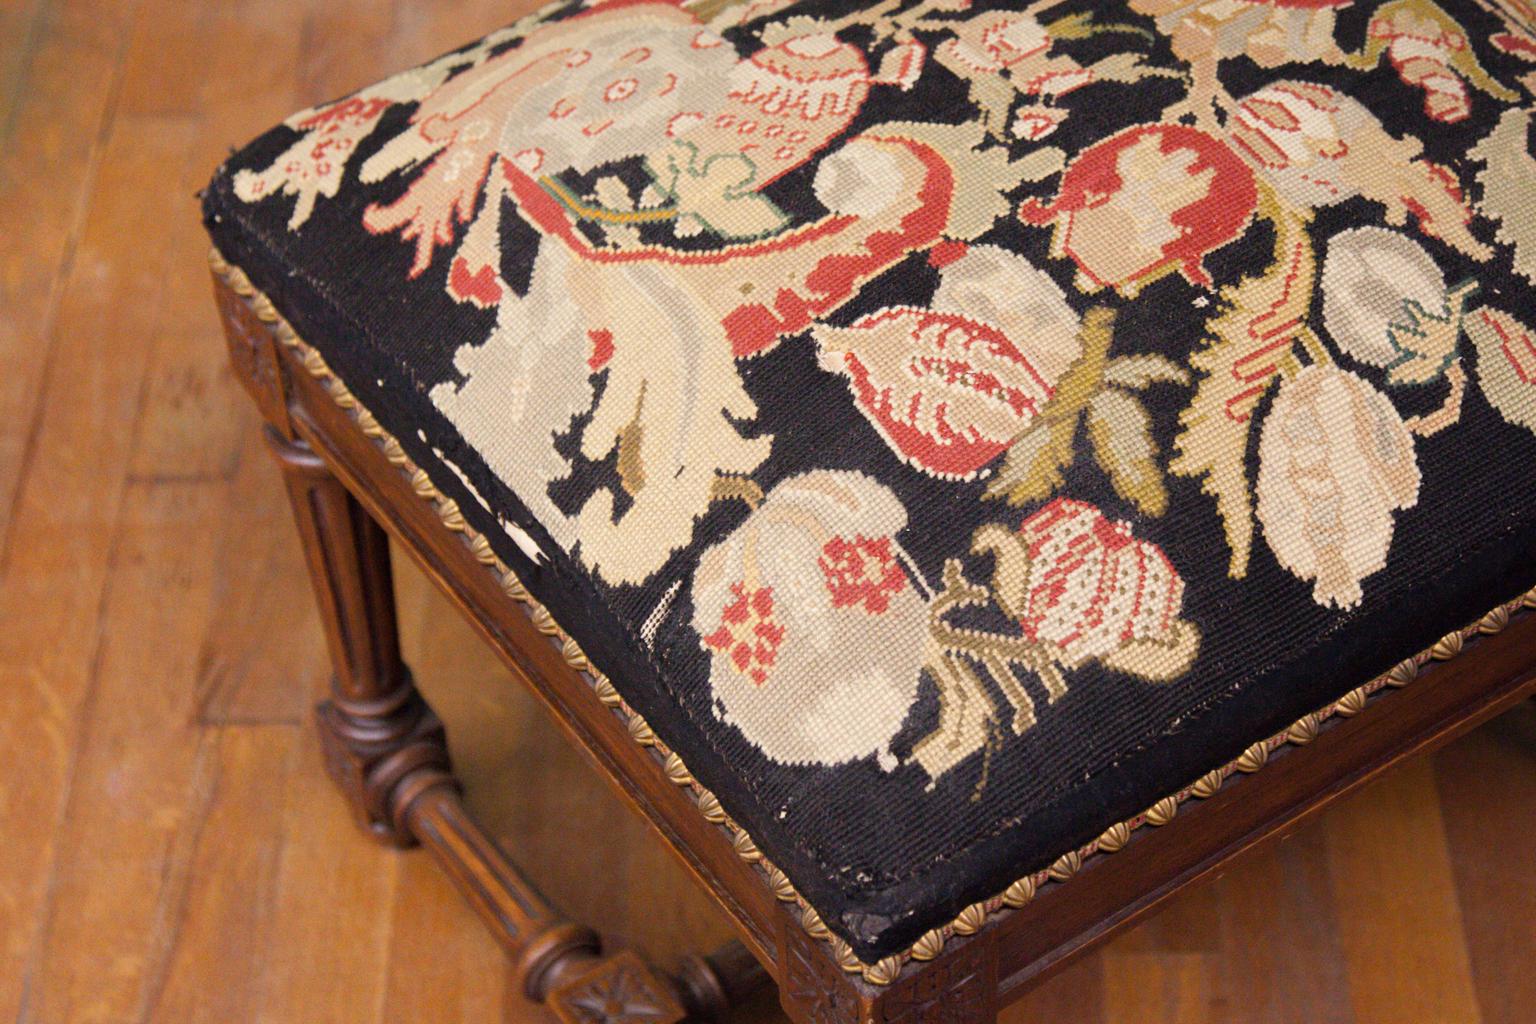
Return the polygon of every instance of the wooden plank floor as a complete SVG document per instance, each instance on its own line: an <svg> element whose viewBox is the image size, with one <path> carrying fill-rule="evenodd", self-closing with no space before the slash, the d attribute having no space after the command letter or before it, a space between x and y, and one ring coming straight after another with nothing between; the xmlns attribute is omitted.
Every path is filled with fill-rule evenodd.
<svg viewBox="0 0 1536 1024"><path fill-rule="evenodd" d="M517 1003L496 947L423 856L378 849L353 830L323 775L307 709L326 670L276 471L263 456L252 410L226 370L209 299L193 193L228 146L310 101L336 94L514 18L529 0L0 0L0 752L0 1023L103 1022L481 1022L543 1019ZM1054 980L1007 1014L1008 1022L1400 1022L1528 1024L1536 1014L1536 706L1527 706L1378 784L1273 850L1254 856ZM403 570L401 590L408 654L447 721L473 804L512 844L553 898L576 914L599 918L662 959L726 936L725 926L637 821L627 814L421 578Z"/></svg>

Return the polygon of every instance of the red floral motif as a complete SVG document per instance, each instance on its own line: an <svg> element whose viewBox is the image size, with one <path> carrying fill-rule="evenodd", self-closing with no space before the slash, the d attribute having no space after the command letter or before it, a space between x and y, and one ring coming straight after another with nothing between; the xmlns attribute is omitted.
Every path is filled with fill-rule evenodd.
<svg viewBox="0 0 1536 1024"><path fill-rule="evenodd" d="M306 133L285 154L264 171L243 170L234 177L235 192L246 202L253 202L271 193L288 193L298 197L288 228L296 229L308 220L319 196L333 197L340 186L343 170L360 140L371 132L391 101L385 98L358 95L323 107L289 124L293 129Z"/></svg>
<svg viewBox="0 0 1536 1024"><path fill-rule="evenodd" d="M861 410L903 456L933 473L960 478L975 474L1003 452L1012 438L1033 420L1052 393L1051 385L999 328L952 312L896 307L876 312L843 329L821 328L817 332L825 364L846 374Z"/></svg>
<svg viewBox="0 0 1536 1024"><path fill-rule="evenodd" d="M859 112L873 84L896 84L909 88L922 65L922 47L904 48L897 59L882 66L880 75L872 75L862 50L830 33L798 34L761 50L739 64L731 74L728 92L716 110L678 115L667 128L667 136L687 141L705 155L736 152L746 154L757 164L759 177L752 186L759 189L800 165L843 131Z"/></svg>
<svg viewBox="0 0 1536 1024"><path fill-rule="evenodd" d="M371 205L364 213L364 226L374 234L397 232L417 247L410 275L419 276L432 261L436 248L453 243L459 226L471 220L496 164L509 164L528 174L551 174L569 168L582 170L647 152L664 143L666 127L679 117L710 110L724 93L726 77L738 61L734 52L684 10L659 0L630 0L597 6L564 20L540 25L522 43L451 79L426 98L412 116L410 129L393 139L361 167L362 181L374 181L406 167L421 166L413 182L396 201ZM500 203L483 204L493 219ZM464 270L472 278L478 267Z"/></svg>
<svg viewBox="0 0 1536 1024"><path fill-rule="evenodd" d="M1507 313L1491 307L1484 307L1473 312L1466 322L1466 332L1477 350L1476 374L1484 395L1506 421L1536 432L1536 331Z"/></svg>
<svg viewBox="0 0 1536 1024"><path fill-rule="evenodd" d="M882 614L888 610L891 596L902 591L907 585L906 575L893 556L890 537L869 538L856 533L852 540L840 536L834 537L825 544L819 561L834 608L861 606L871 614Z"/></svg>
<svg viewBox="0 0 1536 1024"><path fill-rule="evenodd" d="M1469 84L1505 102L1518 102L1519 95L1498 83L1480 65L1462 25L1429 0L1395 0L1376 10L1368 27L1365 54L1371 59L1383 52L1403 83L1423 89L1425 113L1430 119L1448 123L1464 120L1471 112Z"/></svg>
<svg viewBox="0 0 1536 1024"><path fill-rule="evenodd" d="M1069 667L1112 654L1131 641L1164 639L1177 624L1184 584L1160 548L1133 535L1129 524L1108 519L1090 503L1058 498L1027 518L1019 528L1028 551L1027 580L1012 581L1020 598L1010 602L1029 641L1052 645Z"/></svg>
<svg viewBox="0 0 1536 1024"><path fill-rule="evenodd" d="M1389 61L1405 83L1425 89L1425 113L1433 119L1446 122L1460 121L1470 113L1470 100L1466 87L1451 66L1452 60L1468 48L1468 40L1460 32L1449 32L1429 18L1419 19L1405 12L1396 17L1372 19L1368 32L1369 38L1385 45Z"/></svg>
<svg viewBox="0 0 1536 1024"><path fill-rule="evenodd" d="M824 368L846 375L857 406L892 449L910 463L936 475L959 478L975 475L1006 450L1010 442L1029 426L1054 393L1054 386L1080 354L1079 321L1057 285L1026 261L993 245L968 246L943 244L930 253L930 261L943 265L941 281L928 308L897 306L876 311L845 327L818 325L813 332Z"/></svg>
<svg viewBox="0 0 1536 1024"><path fill-rule="evenodd" d="M961 23L954 30L954 37L941 44L947 55L978 71L999 71L1017 64L1031 57L1043 55L1050 48L1051 36L1034 17L1026 13L999 10L980 13Z"/></svg>
<svg viewBox="0 0 1536 1024"><path fill-rule="evenodd" d="M778 650L787 632L773 620L774 606L771 587L758 587L748 591L743 581L731 585L731 592L737 598L722 610L719 628L702 639L709 647L729 654L732 665L736 672L751 679L757 685L764 685L775 662Z"/></svg>
<svg viewBox="0 0 1536 1024"><path fill-rule="evenodd" d="M1058 196L1048 205L1032 199L1021 205L1020 216L1027 224L1055 224L1052 246L1054 255L1070 257L1083 273L1085 287L1131 291L1175 268L1194 284L1211 284L1202 264L1203 256L1239 237L1256 209L1257 191L1252 171L1221 140L1190 126L1156 124L1131 127L1081 152L1064 171Z"/></svg>

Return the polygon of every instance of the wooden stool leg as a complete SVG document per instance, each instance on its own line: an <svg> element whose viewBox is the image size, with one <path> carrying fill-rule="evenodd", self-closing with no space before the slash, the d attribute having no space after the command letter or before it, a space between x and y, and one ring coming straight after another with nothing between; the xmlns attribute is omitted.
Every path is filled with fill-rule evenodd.
<svg viewBox="0 0 1536 1024"><path fill-rule="evenodd" d="M347 798L360 824L383 842L409 846L415 838L394 821L389 806L392 792L406 775L431 768L447 776L449 766L444 728L422 699L399 653L387 536L305 442L288 440L269 427L265 436L283 472L327 640L333 671L331 697L317 708L327 767Z"/></svg>
<svg viewBox="0 0 1536 1024"><path fill-rule="evenodd" d="M767 982L767 975L745 949L735 945L708 957L688 957L677 979L656 971L631 951L604 954L598 933L560 917L496 844L469 818L450 767L444 727L419 693L399 653L387 535L307 444L267 427L266 438L284 474L326 634L334 670L331 697L317 708L328 770L341 787L362 826L382 841L403 846L419 843L429 849L508 952L520 988L531 1001L546 1003L565 1024L657 1024L714 1017Z"/></svg>

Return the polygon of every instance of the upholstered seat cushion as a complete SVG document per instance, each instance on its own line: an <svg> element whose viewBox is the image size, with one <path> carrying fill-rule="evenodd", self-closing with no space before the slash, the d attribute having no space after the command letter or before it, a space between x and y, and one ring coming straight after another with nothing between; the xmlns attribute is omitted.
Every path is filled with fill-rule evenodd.
<svg viewBox="0 0 1536 1024"><path fill-rule="evenodd" d="M1198 0L810 3L621 0L554 7L452 54L290 119L231 157L205 193L206 221L222 254L245 271L466 516L838 934L866 958L891 952L1408 657L1536 581L1536 159L1531 155L1536 38L1524 0Z"/></svg>

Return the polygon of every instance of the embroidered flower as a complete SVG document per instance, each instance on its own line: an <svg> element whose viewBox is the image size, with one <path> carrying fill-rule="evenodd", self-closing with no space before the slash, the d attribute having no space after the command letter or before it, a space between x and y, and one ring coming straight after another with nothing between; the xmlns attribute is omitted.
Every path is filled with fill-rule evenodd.
<svg viewBox="0 0 1536 1024"><path fill-rule="evenodd" d="M645 0L599 8L537 28L519 45L450 80L420 103L407 131L393 139L362 166L362 180L372 183L407 167L426 165L399 200L367 209L364 224L374 233L398 232L417 243L413 275L429 266L435 247L453 241L455 224L470 220L495 159L504 158L528 175L549 175L568 169L587 171L602 164L666 148L668 127L679 118L711 112L726 95L726 79L739 60L733 49L673 4Z"/></svg>
<svg viewBox="0 0 1536 1024"><path fill-rule="evenodd" d="M899 199L902 176L899 154L887 148L855 138L847 145L828 155L818 166L812 184L815 197L832 213L867 218L877 217Z"/></svg>
<svg viewBox="0 0 1536 1024"><path fill-rule="evenodd" d="M1412 436L1390 401L1361 377L1331 365L1312 365L1284 381L1260 432L1256 512L1270 547L1280 564L1299 578L1314 581L1313 599L1319 604L1342 608L1356 607L1363 598L1362 580L1385 566L1394 530L1393 512L1417 504L1420 480Z"/></svg>
<svg viewBox="0 0 1536 1024"><path fill-rule="evenodd" d="M1081 272L1080 287L1089 291L1108 286L1130 294L1168 271L1178 270L1194 284L1211 284L1202 264L1204 256L1240 236L1256 209L1257 195L1252 172L1221 140L1189 126L1156 124L1131 127L1078 153L1063 173L1058 195L1050 204L1028 199L1018 212L1026 224L1053 224L1052 256L1072 258Z"/></svg>
<svg viewBox="0 0 1536 1024"><path fill-rule="evenodd" d="M901 592L908 585L905 574L893 555L890 537L871 539L856 533L851 540L840 536L834 537L825 544L819 564L825 575L833 606L838 608L859 605L872 614L883 614L889 607L890 595Z"/></svg>
<svg viewBox="0 0 1536 1024"><path fill-rule="evenodd" d="M784 628L776 624L773 618L772 588L762 587L747 592L744 583L735 583L730 589L736 598L721 611L719 629L703 638L707 646L728 656L730 667L759 685L767 681L767 670L773 666L777 651L785 635Z"/></svg>
<svg viewBox="0 0 1536 1024"><path fill-rule="evenodd" d="M1267 86L1241 101L1228 131L1234 143L1264 173L1287 198L1305 207L1335 204L1360 193L1362 174L1347 161L1357 142L1379 125L1365 107L1331 87L1309 83L1286 81Z"/></svg>
<svg viewBox="0 0 1536 1024"><path fill-rule="evenodd" d="M1471 216L1455 177L1444 168L1421 159L1422 145L1414 138L1394 139L1362 104L1330 86L1300 81L1279 81L1242 99L1226 129L1234 147L1285 199L1301 207L1329 206L1360 195L1383 204L1389 224L1402 225L1410 212L1424 230L1478 260L1491 259L1493 251L1466 230Z"/></svg>
<svg viewBox="0 0 1536 1024"><path fill-rule="evenodd" d="M1061 664L1071 669L1093 660L1149 679L1166 679L1178 674L1193 660L1199 633L1180 619L1184 583L1159 547L1135 537L1129 524L1106 518L1094 505L1058 497L1024 520L1015 536L998 526L978 533L978 546L995 553L994 591L1001 607L1018 620L1028 641L1045 646Z"/></svg>
<svg viewBox="0 0 1536 1024"><path fill-rule="evenodd" d="M1017 95L1048 98L1058 97L1096 81L1095 69L1084 67L1068 55L1052 55L1052 34L1031 14L1020 11L981 10L962 21L948 23L952 36L935 47L934 58L969 86L969 97L977 105L982 123L993 136L1000 138L1010 119L1010 109ZM1014 121L1012 129L1017 137L1032 139L1044 138L1067 114L1063 111L1053 120L1048 108L1036 104L1036 114ZM1113 58L1105 64L1110 80L1131 81L1141 76L1137 60L1117 61Z"/></svg>
<svg viewBox="0 0 1536 1024"><path fill-rule="evenodd" d="M1536 432L1536 333L1527 325L1500 310L1485 307L1473 311L1466 317L1466 330L1477 352L1476 376L1485 396L1506 421Z"/></svg>
<svg viewBox="0 0 1536 1024"><path fill-rule="evenodd" d="M1393 383L1423 383L1444 373L1456 356L1464 302L1476 285L1470 282L1449 290L1438 266L1418 244L1389 228L1364 227L1345 230L1329 239L1321 278L1324 323L1329 333L1345 352L1364 363L1390 369Z"/></svg>
<svg viewBox="0 0 1536 1024"><path fill-rule="evenodd" d="M1043 55L1050 48L1051 36L1031 14L1002 10L988 10L976 14L955 26L953 37L940 45L940 51L946 57L975 71L997 72L1030 58Z"/></svg>
<svg viewBox="0 0 1536 1024"><path fill-rule="evenodd" d="M710 658L710 684L719 713L770 757L791 764L836 764L876 754L885 766L895 764L887 748L914 703L927 643L927 606L899 563L894 535L906 525L906 513L890 490L857 472L817 470L780 481L734 532L704 552L693 578L693 623Z"/></svg>
<svg viewBox="0 0 1536 1024"><path fill-rule="evenodd" d="M1068 113L1065 109L1036 103L1020 107L1015 114L1011 129L1015 137L1029 141L1038 141L1050 135L1065 121Z"/></svg>
<svg viewBox="0 0 1536 1024"><path fill-rule="evenodd" d="M1519 95L1497 83L1479 64L1465 30L1431 0L1394 0L1375 11L1367 28L1367 39L1361 64L1372 67L1383 53L1402 81L1424 91L1424 113L1433 120L1450 123L1463 120L1472 112L1468 83L1507 103L1519 101Z"/></svg>
<svg viewBox="0 0 1536 1024"><path fill-rule="evenodd" d="M1286 63L1315 61L1336 62L1342 55L1333 41L1335 10L1349 6L1354 0L1131 0L1131 9L1155 17L1158 29L1171 38L1174 53L1180 58L1197 64L1244 55L1263 67L1275 67Z"/></svg>
<svg viewBox="0 0 1536 1024"><path fill-rule="evenodd" d="M1077 318L1057 284L1022 257L992 245L971 246L945 267L930 308L893 307L877 311L844 328L820 325L813 329L823 367L846 375L857 406L895 452L913 464L938 476L965 477L977 473L1002 452L1042 409L1054 386L1081 351Z"/></svg>
<svg viewBox="0 0 1536 1024"><path fill-rule="evenodd" d="M802 164L844 130L861 109L873 85L888 84L911 87L922 67L923 50L920 44L898 47L882 64L879 74L872 74L861 49L814 25L806 32L765 31L765 41L785 36L737 64L729 76L729 87L710 110L681 113L668 124L667 135L693 145L702 161L720 154L746 154L758 171L751 187L758 190Z"/></svg>
<svg viewBox="0 0 1536 1024"><path fill-rule="evenodd" d="M235 193L244 202L254 202L270 194L288 194L298 197L287 227L294 231L308 220L319 197L333 198L339 189L345 165L360 140L371 132L390 103L388 99L356 95L290 120L290 126L303 133L297 141L269 167L263 171L241 170L231 179Z"/></svg>

